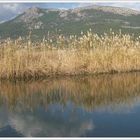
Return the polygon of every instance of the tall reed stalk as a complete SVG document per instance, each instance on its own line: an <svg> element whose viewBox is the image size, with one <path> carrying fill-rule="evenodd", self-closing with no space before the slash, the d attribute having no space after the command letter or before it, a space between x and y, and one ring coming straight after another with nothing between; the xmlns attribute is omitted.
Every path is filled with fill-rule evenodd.
<svg viewBox="0 0 140 140"><path fill-rule="evenodd" d="M62 35L55 39L44 38L41 43L34 43L30 40L24 41L20 38L16 40L7 39L3 42L1 42L0 47L0 79L14 79L16 78L21 79L28 79L32 78L36 79L50 76L65 75L91 74L102 73L123 72L136 71L140 71L140 38L134 38L133 36L126 34L115 34L112 32L109 34L105 34L101 36L95 34L88 30L87 34L83 34L79 37L75 36L71 36L67 37L63 36Z"/></svg>

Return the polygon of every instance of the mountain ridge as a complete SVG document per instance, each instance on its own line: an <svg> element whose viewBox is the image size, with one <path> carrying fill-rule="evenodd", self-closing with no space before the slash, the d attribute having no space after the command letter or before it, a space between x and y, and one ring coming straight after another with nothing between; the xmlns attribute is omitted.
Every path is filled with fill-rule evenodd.
<svg viewBox="0 0 140 140"><path fill-rule="evenodd" d="M26 10L13 19L0 24L0 36L1 38L5 38L9 37L12 38L16 38L20 36L26 37L31 29L34 37L38 38L42 38L48 32L49 32L53 35L57 34L55 33L67 35L74 34L80 34L81 31L86 31L91 28L92 29L96 32L100 34L107 32L112 28L112 29L117 31L120 29L125 33L133 33L138 34L140 30L139 31L140 23L140 11L135 10L121 7L105 6L91 5L93 6L88 6L75 8L71 9L57 9L51 8L45 9L37 7L33 7Z"/></svg>

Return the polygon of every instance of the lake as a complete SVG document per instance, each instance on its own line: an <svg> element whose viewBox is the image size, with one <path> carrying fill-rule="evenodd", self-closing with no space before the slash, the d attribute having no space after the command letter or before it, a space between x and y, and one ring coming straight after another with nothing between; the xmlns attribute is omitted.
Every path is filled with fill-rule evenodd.
<svg viewBox="0 0 140 140"><path fill-rule="evenodd" d="M8 81L1 81L0 84L0 137L19 137L17 136L25 137L119 137L140 136L140 73L136 72L136 73L108 74L104 74L93 76L81 76L58 78L49 78L45 80L35 81L18 81L14 82Z"/></svg>

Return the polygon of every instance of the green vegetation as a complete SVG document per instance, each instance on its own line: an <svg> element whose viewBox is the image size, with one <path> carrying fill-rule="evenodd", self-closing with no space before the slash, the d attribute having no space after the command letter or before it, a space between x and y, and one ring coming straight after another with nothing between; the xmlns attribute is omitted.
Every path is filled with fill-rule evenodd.
<svg viewBox="0 0 140 140"><path fill-rule="evenodd" d="M127 34L127 33L131 34L135 34L136 38L137 37L139 36L140 28L140 14L134 15L129 15L107 12L101 10L91 9L93 8L89 9L82 9L76 12L71 10L67 11L54 10L50 11L46 9L38 9L38 11L35 11L37 15L42 14L42 16L32 18L32 14L27 12L20 15L14 19L11 20L4 23L0 24L0 35L2 39L5 39L9 37L14 39L20 37L18 36L27 37L30 31L31 30L32 30L32 36L36 39L41 39L44 37L42 36L47 36L48 32L49 32L51 36L55 36L55 34L62 34L66 36L73 35L79 35L82 30L85 34L90 27L93 31L99 35L102 35L104 32L109 33L109 29L112 28L115 33L118 33L118 30L121 29L122 33ZM27 24L23 19L27 17L22 17L26 15L31 15L31 20L30 18ZM41 23L40 27L36 28L35 29L35 24L37 23L39 22ZM29 29L30 25L33 29ZM23 18L22 20L20 19Z"/></svg>

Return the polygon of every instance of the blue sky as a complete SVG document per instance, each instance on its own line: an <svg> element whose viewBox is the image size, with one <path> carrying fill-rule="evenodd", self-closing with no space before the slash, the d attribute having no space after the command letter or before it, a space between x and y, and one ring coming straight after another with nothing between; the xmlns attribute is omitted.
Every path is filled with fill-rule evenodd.
<svg viewBox="0 0 140 140"><path fill-rule="evenodd" d="M81 7L89 5L101 5L110 6L125 7L133 9L140 10L140 2L134 2L130 1L132 2L112 2L104 3L106 2L98 3L100 2L88 3L59 3L61 2L57 3L0 3L0 22L2 22L6 20L8 20L16 16L21 13L27 9L31 7L50 8L52 8L67 9L72 8Z"/></svg>

